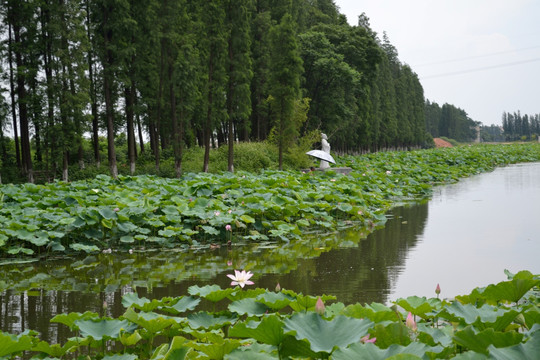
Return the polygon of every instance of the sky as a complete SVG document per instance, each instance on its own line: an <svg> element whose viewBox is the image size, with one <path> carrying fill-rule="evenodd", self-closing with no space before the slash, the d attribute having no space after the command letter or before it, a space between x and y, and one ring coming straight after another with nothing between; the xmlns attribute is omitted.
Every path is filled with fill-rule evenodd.
<svg viewBox="0 0 540 360"><path fill-rule="evenodd" d="M470 118L486 125L501 125L503 112L527 114L540 114L540 0L340 0L333 0L351 25L357 25L359 15L364 12L369 19L371 28L382 40L383 32L387 33L390 43L396 47L400 61L409 65L418 76L423 87L425 98L442 106L446 102L466 111Z"/></svg>

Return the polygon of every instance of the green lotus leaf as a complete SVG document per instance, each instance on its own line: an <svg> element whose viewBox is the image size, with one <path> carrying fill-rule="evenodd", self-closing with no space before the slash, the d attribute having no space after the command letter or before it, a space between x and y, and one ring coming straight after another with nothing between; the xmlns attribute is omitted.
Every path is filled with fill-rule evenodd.
<svg viewBox="0 0 540 360"><path fill-rule="evenodd" d="M103 219L108 220L116 220L118 219L117 215L115 211L108 207L102 207L97 210L100 215L101 215Z"/></svg>
<svg viewBox="0 0 540 360"><path fill-rule="evenodd" d="M195 349L207 355L209 359L222 359L228 354L243 344L240 341L235 339L224 339L222 343L207 344L203 343L192 343L191 346Z"/></svg>
<svg viewBox="0 0 540 360"><path fill-rule="evenodd" d="M298 311L305 311L314 310L317 300L319 296L304 295L300 294L292 295L289 290L285 290L281 292L288 295L286 296L293 296L296 298L291 301L289 305L293 310ZM319 297L324 302L331 300L335 300L337 297L328 295L323 295Z"/></svg>
<svg viewBox="0 0 540 360"><path fill-rule="evenodd" d="M0 247L4 246L6 242L9 238L5 235L0 233Z"/></svg>
<svg viewBox="0 0 540 360"><path fill-rule="evenodd" d="M113 355L107 355L102 358L102 360L134 360L138 359L138 356L131 354L117 354Z"/></svg>
<svg viewBox="0 0 540 360"><path fill-rule="evenodd" d="M418 340L422 342L432 346L441 345L447 347L452 343L453 329L451 326L447 326L440 328L436 328L429 326L424 323L420 323L417 325L418 331Z"/></svg>
<svg viewBox="0 0 540 360"><path fill-rule="evenodd" d="M70 248L77 251L83 251L87 253L95 252L99 251L99 248L97 246L93 245L88 245L80 243L73 243L69 245Z"/></svg>
<svg viewBox="0 0 540 360"><path fill-rule="evenodd" d="M389 307L379 303L372 303L372 304L363 306L360 304L355 304L347 306L343 311L343 314L352 317L361 319L362 318L367 318L371 320L376 323L384 321L396 321L400 319L397 313Z"/></svg>
<svg viewBox="0 0 540 360"><path fill-rule="evenodd" d="M158 353L163 355L163 357L159 357L159 355L156 357L152 357L152 359L176 360L181 360L185 359L186 355L189 351L191 347L188 344L186 339L180 336L175 336L171 342L169 346L162 347L167 350L166 353ZM168 344L163 344L166 345Z"/></svg>
<svg viewBox="0 0 540 360"><path fill-rule="evenodd" d="M188 287L188 293L191 295L195 295L203 297L212 302L217 302L225 298L234 292L236 290L233 288L221 289L220 285L208 285L201 287L195 285Z"/></svg>
<svg viewBox="0 0 540 360"><path fill-rule="evenodd" d="M191 314L187 316L189 326L193 329L201 329L199 328L207 329L211 329L220 328L225 325L230 324L236 320L236 316L230 315L223 315L221 316L206 312L199 312Z"/></svg>
<svg viewBox="0 0 540 360"><path fill-rule="evenodd" d="M455 343L462 346L467 349L487 355L489 354L487 348L492 345L498 348L512 346L520 343L524 335L516 332L497 332L490 328L480 332L476 332L472 326L468 326L463 330L456 332L453 339Z"/></svg>
<svg viewBox="0 0 540 360"><path fill-rule="evenodd" d="M67 326L73 330L79 330L76 324L76 321L81 320L97 319L99 316L97 313L88 311L84 313L72 312L68 314L59 314L53 317L50 322L63 324Z"/></svg>
<svg viewBox="0 0 540 360"><path fill-rule="evenodd" d="M363 336L367 335L367 330L374 324L370 321L365 319L363 320L345 317L346 316L337 316L333 319L329 321L325 320L316 313L295 313L290 318L285 320L285 332L294 331L297 340L306 339L310 344L310 348L315 352L323 352L330 353L336 348L346 347L351 344L359 341Z"/></svg>
<svg viewBox="0 0 540 360"><path fill-rule="evenodd" d="M377 345L382 348L386 348L393 344L405 346L409 345L411 342L411 338L410 329L405 326L403 322L399 321L400 322L387 322L379 323L374 326L374 329L370 330L370 338L377 338Z"/></svg>
<svg viewBox="0 0 540 360"><path fill-rule="evenodd" d="M34 252L32 249L25 248L20 246L18 247L12 247L7 250L7 253L11 255L16 255L22 253L27 255L31 255L35 253Z"/></svg>
<svg viewBox="0 0 540 360"><path fill-rule="evenodd" d="M140 335L139 330L136 330L132 333L121 332L119 338L120 342L125 346L132 346L136 344L141 340L142 340L142 336Z"/></svg>
<svg viewBox="0 0 540 360"><path fill-rule="evenodd" d="M240 315L248 314L246 315L250 316L255 315L260 316L266 313L270 308L262 303L258 302L252 298L247 298L232 302L228 307L229 311L235 312Z"/></svg>
<svg viewBox="0 0 540 360"><path fill-rule="evenodd" d="M148 333L152 336L156 334L164 329L169 327L178 323L177 319L168 317L168 316L155 313L151 312L144 312L138 313L134 311L132 307L131 307L126 310L123 317L127 320L136 325L130 330L126 328L126 331L130 332L134 330L138 325L142 328Z"/></svg>
<svg viewBox="0 0 540 360"><path fill-rule="evenodd" d="M232 351L223 358L226 360L256 360L279 359L277 352L277 348L273 346L264 344L254 343L247 345L241 346Z"/></svg>
<svg viewBox="0 0 540 360"><path fill-rule="evenodd" d="M487 360L488 358L489 357L483 354L471 351L467 351L462 353L461 353L456 356L451 359L453 360Z"/></svg>
<svg viewBox="0 0 540 360"><path fill-rule="evenodd" d="M526 272L521 272L515 275L511 281L500 282L497 284L493 284L486 287L482 294L485 298L495 303L502 301L515 302L519 301L530 289L540 284L540 280L533 279L533 275L528 271Z"/></svg>
<svg viewBox="0 0 540 360"><path fill-rule="evenodd" d="M261 343L277 346L282 342L285 336L284 333L284 323L278 315L273 314L268 316L263 317L261 321L251 321L247 323L239 322L229 329L229 336L244 338L252 338Z"/></svg>
<svg viewBox="0 0 540 360"><path fill-rule="evenodd" d="M257 296L256 301L263 304L274 311L283 309L284 308L291 303L294 299L287 295L281 292L276 293L274 292L266 292Z"/></svg>
<svg viewBox="0 0 540 360"><path fill-rule="evenodd" d="M159 306L163 305L162 301L155 301L156 306L149 305L153 302L144 297L139 298L137 293L133 292L131 293L127 293L122 296L122 305L126 308L133 306L143 311L151 311L155 309Z"/></svg>
<svg viewBox="0 0 540 360"><path fill-rule="evenodd" d="M434 310L441 302L440 300L432 298L428 299L425 297L411 296L405 299L397 299L396 304L402 307L406 311L426 319L426 314Z"/></svg>
<svg viewBox="0 0 540 360"><path fill-rule="evenodd" d="M79 320L75 321L75 325L80 328L79 329L83 337L91 337L95 340L100 340L104 338L108 338L115 339L119 337L120 331L124 330L130 332L136 329L136 325L133 324L126 320L121 320L113 319L111 320L105 319L97 321L91 320Z"/></svg>
<svg viewBox="0 0 540 360"><path fill-rule="evenodd" d="M33 337L26 335L19 335L7 334L3 332L0 332L0 356L4 356L18 353L24 351L31 350L33 343Z"/></svg>
<svg viewBox="0 0 540 360"><path fill-rule="evenodd" d="M211 226L202 225L201 227L205 232L206 233L210 235L219 235L220 232L215 227Z"/></svg>
<svg viewBox="0 0 540 360"><path fill-rule="evenodd" d="M356 343L347 348L341 348L335 351L332 355L332 360L384 360L388 359L401 360L414 360L423 359L425 353L430 352L438 353L443 349L440 347L433 347L417 342L413 342L407 346L403 346L395 344L390 346L386 349L382 349L371 343L361 344L363 343Z"/></svg>
<svg viewBox="0 0 540 360"><path fill-rule="evenodd" d="M527 327L530 328L534 326L536 324L540 324L540 310L537 305L532 305L522 313L524 317Z"/></svg>
<svg viewBox="0 0 540 360"><path fill-rule="evenodd" d="M78 344L74 342L68 342L62 346L59 344L55 344L51 345L45 341L41 341L31 349L34 351L40 352L56 358L59 358L65 355L66 353L71 352L78 348Z"/></svg>
<svg viewBox="0 0 540 360"><path fill-rule="evenodd" d="M488 346L489 355L491 359L500 360L537 360L540 353L540 333L538 330L531 339L524 343L508 347L502 348L497 348L493 345Z"/></svg>
<svg viewBox="0 0 540 360"><path fill-rule="evenodd" d="M440 317L447 319L451 321L462 322L469 324L481 325L483 323L496 323L499 318L507 325L514 319L517 314L516 310L508 310L484 304L482 307L478 308L471 304L462 304L456 301L454 302L439 313Z"/></svg>
<svg viewBox="0 0 540 360"><path fill-rule="evenodd" d="M169 305L160 307L161 310L172 313L176 315L185 312L189 310L194 310L197 306L200 303L201 299L190 296L182 296L173 305Z"/></svg>

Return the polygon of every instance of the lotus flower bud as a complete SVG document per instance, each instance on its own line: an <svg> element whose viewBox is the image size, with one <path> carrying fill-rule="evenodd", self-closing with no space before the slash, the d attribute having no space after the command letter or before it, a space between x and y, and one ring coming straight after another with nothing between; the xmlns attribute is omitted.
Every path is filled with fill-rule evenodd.
<svg viewBox="0 0 540 360"><path fill-rule="evenodd" d="M325 307L323 302L319 296L315 305L315 312L322 316L325 314Z"/></svg>
<svg viewBox="0 0 540 360"><path fill-rule="evenodd" d="M417 330L417 326L411 313L410 311L407 316L406 322L406 326L410 328L411 330L415 331Z"/></svg>

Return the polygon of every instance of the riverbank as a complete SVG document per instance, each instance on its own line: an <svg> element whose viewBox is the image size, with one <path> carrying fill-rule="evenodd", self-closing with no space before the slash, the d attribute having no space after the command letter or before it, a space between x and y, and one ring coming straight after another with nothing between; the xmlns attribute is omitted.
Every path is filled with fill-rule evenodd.
<svg viewBox="0 0 540 360"><path fill-rule="evenodd" d="M405 152L389 152L339 158L337 166L347 166L353 169L350 175L340 175L332 172L301 174L295 172L263 171L259 173L186 174L182 179L167 179L150 176L120 177L117 181L107 176L99 176L94 179L69 183L59 182L42 185L29 184L0 186L0 219L4 225L0 232L0 256L8 261L81 252L89 253L112 250L125 251L143 251L150 248L186 248L201 246L225 246L230 242L293 241L301 238L304 232L332 232L344 227L372 227L385 221L385 213L396 204L429 197L434 185L454 182L464 177L492 170L496 167L519 162L540 161L540 144L484 145Z"/></svg>

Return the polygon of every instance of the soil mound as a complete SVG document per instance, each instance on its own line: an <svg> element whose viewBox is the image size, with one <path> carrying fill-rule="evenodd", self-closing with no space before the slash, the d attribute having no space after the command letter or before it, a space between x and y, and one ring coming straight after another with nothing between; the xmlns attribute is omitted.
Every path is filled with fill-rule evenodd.
<svg viewBox="0 0 540 360"><path fill-rule="evenodd" d="M435 145L437 148L444 147L452 147L452 144L447 141L444 140L439 138L433 138Z"/></svg>

